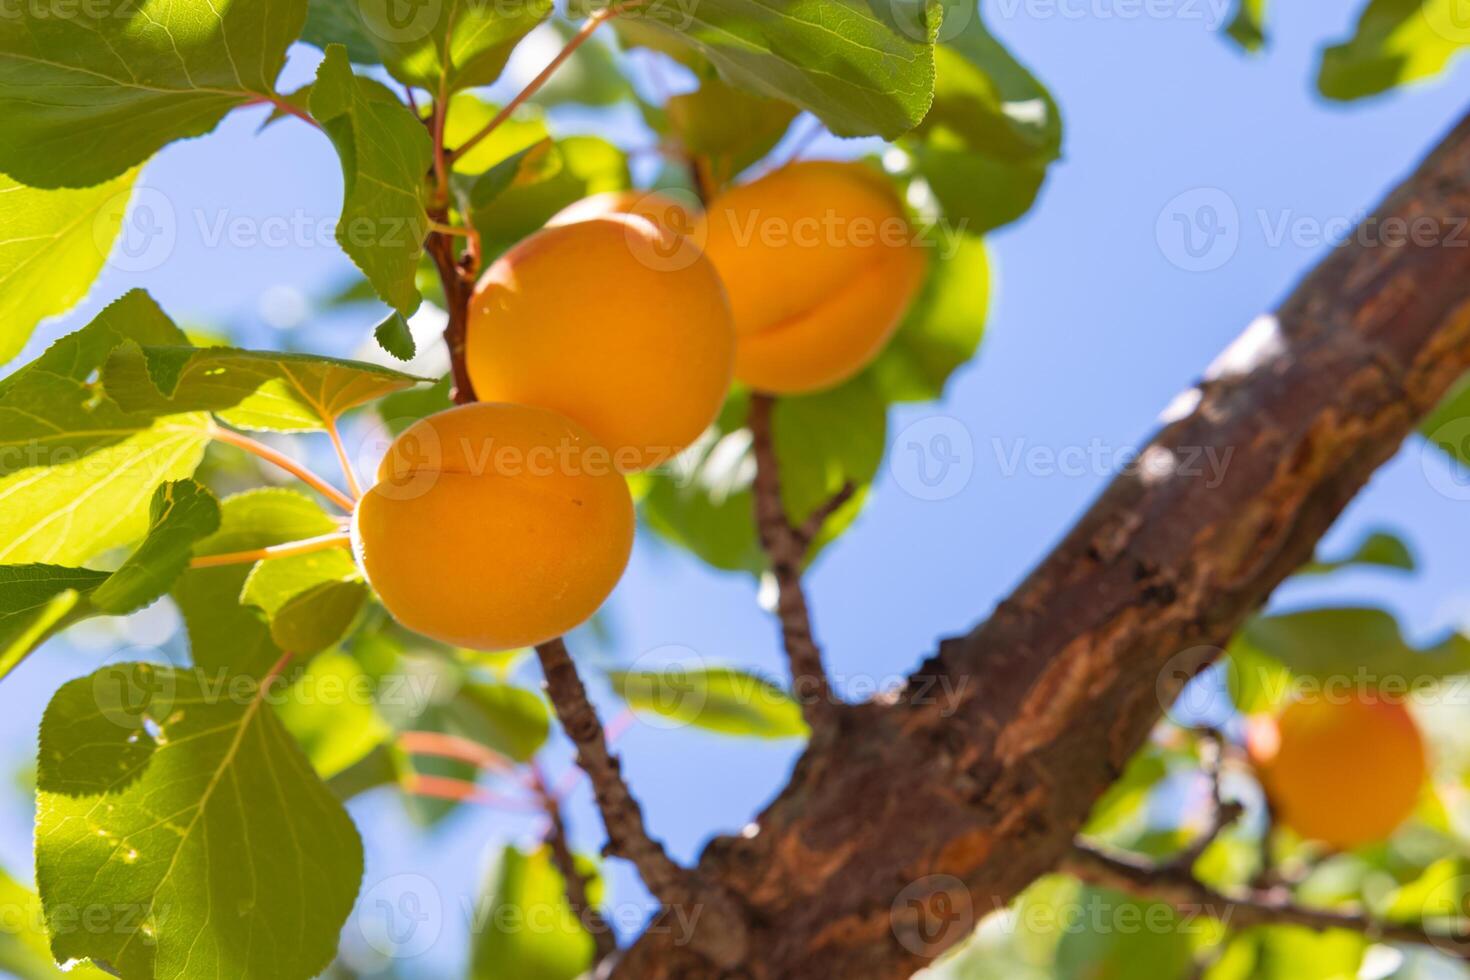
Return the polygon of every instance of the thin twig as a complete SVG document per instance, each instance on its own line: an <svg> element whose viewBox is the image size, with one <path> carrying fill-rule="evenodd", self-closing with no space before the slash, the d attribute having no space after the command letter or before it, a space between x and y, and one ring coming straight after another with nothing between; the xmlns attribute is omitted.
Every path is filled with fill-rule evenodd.
<svg viewBox="0 0 1470 980"><path fill-rule="evenodd" d="M305 122L314 128L321 129L320 123L305 110L291 103L282 96L275 94L261 95L246 102L246 106L263 105L268 105L286 114L297 118Z"/></svg>
<svg viewBox="0 0 1470 980"><path fill-rule="evenodd" d="M609 853L630 860L638 869L649 890L667 905L689 900L689 872L675 863L647 832L640 807L622 778L619 760L607 748L603 727L563 640L558 638L535 647L545 676L547 692L565 732L576 747L578 764L587 774L606 825Z"/></svg>
<svg viewBox="0 0 1470 980"><path fill-rule="evenodd" d="M1159 865L1130 856L1106 852L1078 841L1061 869L1088 883L1169 904L1182 912L1206 914L1235 930L1264 925L1295 925L1317 930L1342 929L1364 934L1375 940L1434 946L1451 955L1470 960L1470 933L1435 933L1420 925L1381 922L1361 913L1315 908L1295 904L1286 888L1249 889L1229 894L1214 889L1194 878L1187 870L1170 864Z"/></svg>
<svg viewBox="0 0 1470 980"><path fill-rule="evenodd" d="M600 25L615 16L639 5L642 0L635 0L621 5L605 7L590 14L582 26L567 42L554 58L480 130L453 151L456 158L465 154L511 117L514 112L546 84L562 64L584 43L588 40Z"/></svg>
<svg viewBox="0 0 1470 980"><path fill-rule="evenodd" d="M326 430L332 443L348 486L349 492L354 501L360 500L362 493L361 485L343 442L335 419L329 419L326 423Z"/></svg>
<svg viewBox="0 0 1470 980"><path fill-rule="evenodd" d="M435 263L444 290L448 320L443 333L450 359L454 387L453 398L456 404L466 404L476 400L465 359L469 302L473 293L473 273L461 265L455 256L453 238L436 232L428 236L426 249Z"/></svg>
<svg viewBox="0 0 1470 980"><path fill-rule="evenodd" d="M1226 742L1224 736L1215 728L1205 728L1198 731L1199 745L1202 765L1210 786L1211 811L1208 825L1191 844L1172 858L1169 864L1174 868L1188 872L1225 829L1243 814L1244 810L1239 801L1223 799L1221 777Z"/></svg>
<svg viewBox="0 0 1470 980"><path fill-rule="evenodd" d="M402 732L397 736L400 747L409 754L444 758L468 763L504 775L514 775L517 767L509 758L478 742L442 732L411 730Z"/></svg>
<svg viewBox="0 0 1470 980"><path fill-rule="evenodd" d="M470 781L448 777L409 773L402 779L401 788L407 795L481 805L517 812L539 812L539 807L532 802L495 793Z"/></svg>
<svg viewBox="0 0 1470 980"><path fill-rule="evenodd" d="M208 433L213 439L235 446L260 457L294 476L315 489L330 501L350 513L355 507L355 501L321 477L291 457L263 443L235 431L211 423Z"/></svg>
<svg viewBox="0 0 1470 980"><path fill-rule="evenodd" d="M777 585L777 612L791 671L793 692L814 735L831 729L837 707L813 631L801 575L810 539L803 539L804 528L800 530L790 525L781 496L779 470L772 432L774 399L769 394L753 393L750 400L748 422L752 435L756 467L753 489L757 528Z"/></svg>
<svg viewBox="0 0 1470 980"><path fill-rule="evenodd" d="M560 800L550 790L540 767L533 763L531 769L533 784L547 816L548 828L545 840L550 849L553 862L564 879L566 895L570 908L593 939L595 947L594 967L617 949L616 937L601 912L590 900L588 891L589 879L578 867L572 850Z"/></svg>
<svg viewBox="0 0 1470 980"><path fill-rule="evenodd" d="M700 952L718 964L729 967L741 962L748 950L748 925L734 900L724 891L708 886L693 873L674 862L646 829L641 808L622 777L619 759L609 751L601 723L563 640L559 638L536 646L546 683L547 693L565 733L574 744L578 764L587 775L609 839L603 853L631 861L651 893L666 907L699 908L708 928L702 928L696 940Z"/></svg>
<svg viewBox="0 0 1470 980"><path fill-rule="evenodd" d="M206 568L248 563L339 548L351 548L350 534L346 532L333 532L320 536L244 551L203 556L192 558L190 568Z"/></svg>

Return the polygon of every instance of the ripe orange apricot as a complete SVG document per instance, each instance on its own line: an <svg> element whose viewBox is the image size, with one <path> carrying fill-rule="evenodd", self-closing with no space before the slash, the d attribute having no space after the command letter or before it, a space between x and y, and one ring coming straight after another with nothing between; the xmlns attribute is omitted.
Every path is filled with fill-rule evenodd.
<svg viewBox="0 0 1470 980"><path fill-rule="evenodd" d="M1415 810L1427 769L1424 743L1411 713L1401 704L1369 691L1342 698L1292 702L1277 718L1254 717L1248 729L1247 747L1280 822L1302 835L1344 849L1387 838Z"/></svg>
<svg viewBox="0 0 1470 980"><path fill-rule="evenodd" d="M616 214L545 228L512 247L485 272L471 300L465 360L475 393L482 400L520 403L553 409L583 426L612 451L618 468L626 472L656 466L693 442L715 418L726 396L734 366L734 329L726 293L712 264L683 240L639 215Z"/></svg>
<svg viewBox="0 0 1470 980"><path fill-rule="evenodd" d="M792 164L750 183L732 188L710 203L698 233L729 291L737 331L736 378L757 389L779 394L815 391L838 384L857 373L876 356L895 331L923 280L926 265L899 200L885 179L862 164L816 161Z"/></svg>
<svg viewBox="0 0 1470 980"><path fill-rule="evenodd" d="M546 222L547 226L557 226L618 214L633 214L653 220L663 231L688 236L694 232L698 208L688 205L670 195L655 191L626 190L604 192L590 196L567 206Z"/></svg>
<svg viewBox="0 0 1470 980"><path fill-rule="evenodd" d="M359 563L387 609L404 626L447 643L484 650L512 649L553 639L590 618L616 585L628 561L634 534L633 506L625 478L612 467L610 452L576 424L549 410L519 405L476 403L450 409L414 423L393 442L379 469L378 482L365 493L354 513L353 542Z"/></svg>

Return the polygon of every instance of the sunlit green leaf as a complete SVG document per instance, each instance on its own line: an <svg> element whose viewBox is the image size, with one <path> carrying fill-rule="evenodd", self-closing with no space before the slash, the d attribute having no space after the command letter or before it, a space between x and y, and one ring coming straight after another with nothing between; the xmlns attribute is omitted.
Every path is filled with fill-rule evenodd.
<svg viewBox="0 0 1470 980"><path fill-rule="evenodd" d="M1439 74L1464 45L1470 44L1470 24L1466 20L1462 0L1368 0L1351 39L1323 50L1317 85L1324 96L1332 99L1349 100L1377 94L1404 84Z"/></svg>
<svg viewBox="0 0 1470 980"><path fill-rule="evenodd" d="M593 939L568 904L564 881L545 847L528 854L512 846L506 846L489 875L475 918L486 925L475 936L468 976L473 980L499 980L513 977L517 980L574 980L590 967L594 950ZM589 888L589 900L599 902L600 884L594 879ZM596 872L590 862L583 867ZM534 921L536 928L526 927Z"/></svg>
<svg viewBox="0 0 1470 980"><path fill-rule="evenodd" d="M1224 32L1245 50L1254 53L1264 48L1267 42L1265 27L1267 8L1267 0L1236 0L1235 12Z"/></svg>
<svg viewBox="0 0 1470 980"><path fill-rule="evenodd" d="M985 244L981 239L959 234L947 240L936 240L930 255L930 270L923 289L910 308L901 326L869 370L879 389L889 401L898 402L940 399L951 374L974 357L984 332L990 293L990 270Z"/></svg>
<svg viewBox="0 0 1470 980"><path fill-rule="evenodd" d="M126 411L138 416L208 411L239 428L290 432L320 430L350 409L425 381L383 366L312 355L242 350L225 347L141 347L130 343L115 350L101 375L107 395Z"/></svg>
<svg viewBox="0 0 1470 980"><path fill-rule="evenodd" d="M389 90L377 82L353 75L344 47L329 44L310 96L310 111L321 122L338 150L344 173L344 202L336 239L388 304L407 316L418 307L421 297L414 280L429 224L424 202L427 174L433 158L432 142L425 127ZM436 9L438 4L429 4L420 9Z"/></svg>
<svg viewBox="0 0 1470 980"><path fill-rule="evenodd" d="M350 655L331 650L313 658L303 673L285 693L283 701L277 708L280 719L310 759L317 773L325 779L341 774L360 762L392 734L374 710L374 683Z"/></svg>
<svg viewBox="0 0 1470 980"><path fill-rule="evenodd" d="M364 867L360 839L345 811L321 781L257 689L246 698L208 686L197 673L161 667L144 676L132 665L115 665L65 685L43 721L39 780L42 786L104 788L96 783L122 761L113 791L78 794L42 790L36 833L37 878L57 959L87 958L108 964L123 976L188 980L208 976L308 978L323 970L336 954L338 935L355 899ZM148 686L116 698L106 691L146 676Z"/></svg>
<svg viewBox="0 0 1470 980"><path fill-rule="evenodd" d="M703 81L696 91L669 98L664 107L668 126L688 151L707 159L718 178L728 180L769 153L784 136L798 111L791 103L750 93L730 86L714 77Z"/></svg>
<svg viewBox="0 0 1470 980"><path fill-rule="evenodd" d="M231 108L270 97L289 45L299 36L306 16L306 0L179 0L173 3L82 3L62 10L42 4L20 4L0 20L0 165L0 170L32 187L86 187L119 176L171 141L208 133Z"/></svg>
<svg viewBox="0 0 1470 980"><path fill-rule="evenodd" d="M799 707L788 693L761 677L731 668L688 669L672 667L658 671L612 671L607 675L615 690L635 710L652 714L678 725L688 725L730 735L764 738L802 737L808 732Z"/></svg>
<svg viewBox="0 0 1470 980"><path fill-rule="evenodd" d="M187 570L175 585L172 594L185 619L193 664L206 671L261 676L282 652L273 640L267 618L257 607L242 603L241 595L253 566L240 564ZM339 525L310 498L294 490L275 488L250 491L226 498L221 504L221 529L195 546L196 555L212 555L245 551L334 532Z"/></svg>
<svg viewBox="0 0 1470 980"><path fill-rule="evenodd" d="M1374 566L1409 571L1415 570L1414 556L1403 540L1388 532L1376 531L1368 534L1349 552L1339 557L1318 558L1297 570L1296 575L1326 574L1343 569L1366 566Z"/></svg>
<svg viewBox="0 0 1470 980"><path fill-rule="evenodd" d="M880 8L857 0L790 0L773 6L747 0L708 0L684 7L649 8L647 15L625 15L628 23L640 29L687 39L731 84L761 95L789 101L818 115L837 135L880 135L891 139L914 127L928 111L934 88L935 70L932 41L939 28L939 4L900 2Z"/></svg>
<svg viewBox="0 0 1470 980"><path fill-rule="evenodd" d="M245 581L240 601L261 608L269 619L271 637L278 648L297 654L311 654L327 648L341 640L362 608L368 594L367 585L356 565L345 549L334 549L272 559L257 563Z"/></svg>
<svg viewBox="0 0 1470 980"><path fill-rule="evenodd" d="M25 186L0 174L0 226L6 230L4 240L0 242L0 364L17 355L40 320L65 311L83 297L106 259L119 229L137 172L133 170L95 187L83 189L42 190Z"/></svg>

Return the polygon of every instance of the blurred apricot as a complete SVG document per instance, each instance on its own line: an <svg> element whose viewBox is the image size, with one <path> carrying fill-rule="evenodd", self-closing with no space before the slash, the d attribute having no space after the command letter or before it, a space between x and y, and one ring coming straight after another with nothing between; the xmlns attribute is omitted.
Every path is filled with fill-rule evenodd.
<svg viewBox="0 0 1470 980"><path fill-rule="evenodd" d="M726 293L712 264L687 241L639 215L609 214L589 220L547 227L517 244L488 268L470 302L465 360L478 399L534 405L555 410L583 426L611 450L618 468L626 473L658 465L694 441L712 423L726 396L733 371L734 329Z"/></svg>
<svg viewBox="0 0 1470 980"><path fill-rule="evenodd" d="M1341 698L1295 701L1274 718L1259 716L1250 720L1246 745L1273 806L1277 820L1303 836L1346 849L1386 838L1415 810L1427 770L1424 741L1412 716L1404 705L1368 691Z"/></svg>
<svg viewBox="0 0 1470 980"><path fill-rule="evenodd" d="M791 164L748 184L733 187L710 202L696 239L700 239L729 291L737 331L736 378L757 389L778 394L808 392L831 387L855 375L875 357L894 333L923 281L927 263L895 191L880 174L860 163L816 161Z"/></svg>
<svg viewBox="0 0 1470 980"><path fill-rule="evenodd" d="M484 650L512 649L549 640L577 626L593 614L616 585L628 561L634 533L634 511L625 478L612 467L611 453L579 426L546 408L479 402L451 409L415 422L394 441L380 467L377 483L365 493L354 513L353 540L359 563L387 609L404 626L447 643Z"/></svg>
<svg viewBox="0 0 1470 980"><path fill-rule="evenodd" d="M669 194L656 191L626 190L605 192L587 197L566 207L546 222L547 227L571 224L611 215L624 214L639 215L653 221L664 231L675 234L690 235L695 231L698 211L697 201L684 202Z"/></svg>

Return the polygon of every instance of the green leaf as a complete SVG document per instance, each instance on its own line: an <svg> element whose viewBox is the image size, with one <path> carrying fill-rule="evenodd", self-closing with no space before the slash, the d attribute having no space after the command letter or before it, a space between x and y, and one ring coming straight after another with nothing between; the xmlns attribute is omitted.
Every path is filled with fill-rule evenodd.
<svg viewBox="0 0 1470 980"><path fill-rule="evenodd" d="M1470 27L1464 20L1462 0L1369 0L1350 39L1323 51L1317 82L1321 93L1329 99L1352 100L1381 93L1404 84L1439 74L1464 45L1470 42Z"/></svg>
<svg viewBox="0 0 1470 980"><path fill-rule="evenodd" d="M17 355L42 319L65 311L81 299L102 267L116 237L137 173L134 169L109 182L85 189L44 190L28 187L0 174L0 226L6 229L5 241L0 242L0 364Z"/></svg>
<svg viewBox="0 0 1470 980"><path fill-rule="evenodd" d="M0 871L0 907L7 913L0 917L0 971L22 980L107 980L107 974L87 964L77 964L64 971L54 963L44 925L44 916L38 896L7 873Z"/></svg>
<svg viewBox="0 0 1470 980"><path fill-rule="evenodd" d="M333 43L345 46L351 61L356 64L369 65L382 64L382 57L359 13L355 0L309 0L307 17L301 40L324 50Z"/></svg>
<svg viewBox="0 0 1470 980"><path fill-rule="evenodd" d="M499 77L515 45L552 12L552 0L534 0L513 4L486 3L481 0L454 0L419 4L408 9L408 18L394 0L358 0L348 5L361 19L363 31L349 35L366 37L377 50L380 61L397 80L434 92L454 93L462 89L490 85Z"/></svg>
<svg viewBox="0 0 1470 980"><path fill-rule="evenodd" d="M536 692L507 684L472 683L461 686L447 709L450 727L467 737L489 747L518 762L528 762L546 742L550 729L550 715L545 700Z"/></svg>
<svg viewBox="0 0 1470 980"><path fill-rule="evenodd" d="M96 615L125 615L158 599L188 565L192 543L218 526L218 506L211 493L191 479L159 486L150 505L151 525L142 545L113 573L40 564L0 566L0 678L4 676L49 637L80 620Z"/></svg>
<svg viewBox="0 0 1470 980"><path fill-rule="evenodd" d="M104 398L93 380L115 348L127 341L156 344L184 343L186 338L146 293L134 290L113 302L86 326L57 340L40 356L0 382L0 477L31 467L70 462L98 448L112 445L153 426L157 416L130 414Z"/></svg>
<svg viewBox="0 0 1470 980"><path fill-rule="evenodd" d="M747 396L743 393L730 397L715 425L666 470L648 475L642 506L645 519L656 532L717 568L758 573L768 566L757 537L751 488L755 467L750 434L746 428ZM866 373L826 392L778 399L773 415L773 439L780 468L783 502L792 521L799 524L850 482L856 489L851 499L826 521L810 557L848 528L861 510L885 449L886 405L873 378Z"/></svg>
<svg viewBox="0 0 1470 980"><path fill-rule="evenodd" d="M1415 565L1413 555L1404 541L1392 533L1381 531L1368 533L1350 552L1336 558L1318 558L1299 569L1295 575L1312 575L1325 574L1347 568L1367 566L1374 566L1409 571L1414 571Z"/></svg>
<svg viewBox="0 0 1470 980"><path fill-rule="evenodd" d="M1358 607L1338 607L1259 617L1250 620L1241 633L1242 641L1279 661L1297 676L1323 682L1346 679L1355 682L1359 679L1385 688L1386 693L1405 693L1411 687L1432 680L1470 672L1470 639L1455 633L1438 642L1422 647L1411 646L1404 638L1393 615L1378 609Z"/></svg>
<svg viewBox="0 0 1470 980"><path fill-rule="evenodd" d="M244 698L207 686L194 672L156 667L141 698L98 696L112 667L64 686L43 719L38 777L42 786L88 787L84 796L42 789L36 829L37 878L56 959L86 958L109 966L123 976L183 980L204 976L309 978L324 970L336 954L338 934L355 900L364 865L357 829L256 690ZM99 781L122 760L131 762L110 785ZM72 914L77 909L89 910L84 924ZM142 734L139 738L137 717L150 719Z"/></svg>
<svg viewBox="0 0 1470 980"><path fill-rule="evenodd" d="M1236 0L1234 15L1225 29L1225 33L1245 50L1252 53L1260 52L1266 45L1267 41L1265 30L1267 6L1266 0Z"/></svg>
<svg viewBox="0 0 1470 980"><path fill-rule="evenodd" d="M480 174L513 155L550 136L544 113L538 106L522 106L466 152L456 154L452 164L453 173L464 175ZM472 94L462 92L451 97L450 108L445 121L445 143L451 146L460 146L481 132L500 112L503 107L485 101Z"/></svg>
<svg viewBox="0 0 1470 980"><path fill-rule="evenodd" d="M468 217L481 236L487 256L494 255L539 229L556 213L571 204L593 194L626 189L631 184L626 158L620 149L606 140L589 136L574 136L556 140L546 157L535 164L534 173L539 178L519 185L513 182L482 207L474 208Z"/></svg>
<svg viewBox="0 0 1470 980"><path fill-rule="evenodd" d="M826 523L822 540L829 540L844 529L855 516L883 458L886 440L886 404L870 377L863 375L825 392L779 398L773 412L773 439L780 468L782 499L791 522L798 525L849 483L855 486L859 494Z"/></svg>
<svg viewBox="0 0 1470 980"><path fill-rule="evenodd" d="M375 404L376 411L391 433L396 436L415 421L454 406L451 398L452 380L447 376L431 386L409 389L386 396Z"/></svg>
<svg viewBox="0 0 1470 980"><path fill-rule="evenodd" d="M90 594L90 603L100 611L112 615L124 615L143 607L163 595L188 566L195 542L215 532L220 526L220 504L209 490L193 479L162 484L156 491L150 505L150 529L140 547L104 582Z"/></svg>
<svg viewBox="0 0 1470 980"><path fill-rule="evenodd" d="M754 93L794 103L820 117L834 133L844 136L879 135L891 140L917 125L930 107L936 78L932 43L940 22L938 3L904 3L881 7L858 0L787 0L779 4L763 4L748 0L708 0L699 4L624 16L640 30L687 40L716 67L726 82Z"/></svg>
<svg viewBox="0 0 1470 980"><path fill-rule="evenodd" d="M58 340L37 359L0 382L0 500L0 563L76 565L142 536L148 527L150 497L161 482L190 476L199 463L209 439L206 416L195 414L161 416L126 412L104 396L94 379L113 349L127 341L153 344L182 343L185 337L146 294L135 290L111 304L86 326Z"/></svg>
<svg viewBox="0 0 1470 980"><path fill-rule="evenodd" d="M927 182L951 226L973 236L1016 220L1032 206L1049 166L1060 154L1062 137L1059 110L1047 90L993 38L976 12L958 35L935 48L937 78L934 105L915 134L903 144L915 158L917 174Z"/></svg>
<svg viewBox="0 0 1470 980"><path fill-rule="evenodd" d="M664 107L668 124L687 150L708 159L717 175L727 181L768 154L784 136L798 111L791 103L750 93L730 86L715 78L708 78L693 92L670 97Z"/></svg>
<svg viewBox="0 0 1470 980"><path fill-rule="evenodd" d="M271 96L289 45L299 36L306 16L306 0L183 0L143 5L80 4L61 11L42 5L22 4L0 20L0 119L0 171L32 187L87 187L121 175L172 141L207 134L231 108Z"/></svg>
<svg viewBox="0 0 1470 980"><path fill-rule="evenodd" d="M125 411L140 416L209 411L230 425L245 429L293 432L320 430L348 410L427 380L377 365L313 355L243 350L225 347L144 347L128 344L113 352L102 373L102 383L107 395Z"/></svg>
<svg viewBox="0 0 1470 980"><path fill-rule="evenodd" d="M1341 930L1317 932L1298 926L1271 926L1251 929L1239 934L1232 939L1221 956L1205 975L1206 980L1341 980L1346 977L1357 977L1370 941L1363 934Z"/></svg>
<svg viewBox="0 0 1470 980"><path fill-rule="evenodd" d="M550 107L571 104L592 107L607 107L632 99L634 92L624 72L618 52L610 45L601 41L596 35L579 45L568 60L561 65L551 78L530 100L535 105ZM576 28L565 21L554 18L548 25L564 46L576 34Z"/></svg>
<svg viewBox="0 0 1470 980"><path fill-rule="evenodd" d="M344 204L337 228L337 241L388 304L405 315L411 314L422 300L414 280L429 222L425 208L426 176L433 158L432 142L424 125L380 83L353 75L344 46L329 44L309 98L312 114L323 124L341 159L344 175ZM417 9L435 9L433 3Z"/></svg>
<svg viewBox="0 0 1470 980"><path fill-rule="evenodd" d="M406 318L395 310L374 329L374 338L382 349L396 359L407 362L413 359L416 353L416 344Z"/></svg>
<svg viewBox="0 0 1470 980"><path fill-rule="evenodd" d="M1434 409L1420 424L1419 431L1430 443L1460 464L1470 467L1470 375L1465 375L1457 382Z"/></svg>
<svg viewBox="0 0 1470 980"><path fill-rule="evenodd" d="M714 426L675 460L671 469L646 475L647 489L642 501L642 513L649 526L663 538L687 550L715 568L759 574L767 565L758 541L751 485L755 468L750 433L744 426L748 402L745 393L731 395Z"/></svg>
<svg viewBox="0 0 1470 980"><path fill-rule="evenodd" d="M83 596L108 578L108 572L40 564L0 566L0 679L5 676L41 643L67 623Z"/></svg>
<svg viewBox="0 0 1470 980"><path fill-rule="evenodd" d="M240 601L261 608L269 621L272 640L279 649L302 655L314 654L333 645L345 636L369 595L367 585L353 560L344 548L266 560L256 564L244 583Z"/></svg>
<svg viewBox="0 0 1470 980"><path fill-rule="evenodd" d="M573 980L589 970L594 952L593 940L567 902L564 879L553 864L547 846L526 854L512 845L505 847L487 879L485 890L475 914L476 929L469 973L470 980ZM589 901L599 902L600 882L595 880L589 884ZM595 870L590 862L582 865L589 870Z"/></svg>
<svg viewBox="0 0 1470 980"><path fill-rule="evenodd" d="M253 566L241 564L188 570L175 584L172 593L185 621L194 665L208 671L261 676L282 653L272 637L269 623L257 607L243 604L241 596ZM220 530L195 545L195 554L200 556L245 551L337 531L338 524L307 495L290 489L274 488L248 491L222 500Z"/></svg>
<svg viewBox="0 0 1470 980"><path fill-rule="evenodd" d="M552 140L548 137L510 155L468 183L464 209L470 213L489 206L506 191L513 187L524 187L553 177L561 167L561 156L555 152Z"/></svg>
<svg viewBox="0 0 1470 980"><path fill-rule="evenodd" d="M1073 908L1083 910L1105 910L1102 914L1080 915L1063 920L1072 924L1064 931L1056 950L1056 973L1063 977L1107 977L1111 980L1154 980L1161 977L1187 977L1194 965L1192 933L1201 927L1180 918L1173 908L1100 889L1082 888L1076 896ZM1125 923L1145 924L1143 928L1128 928Z"/></svg>
<svg viewBox="0 0 1470 980"><path fill-rule="evenodd" d="M729 668L687 669L674 667L659 671L612 671L607 675L615 691L636 711L647 712L681 726L689 725L723 734L770 739L803 737L808 733L799 706L784 690L756 675Z"/></svg>
<svg viewBox="0 0 1470 980"><path fill-rule="evenodd" d="M280 719L307 755L317 773L324 779L339 775L362 761L392 734L374 709L374 684L354 658L338 651L329 651L314 657L302 674L286 692L284 701L277 709Z"/></svg>
<svg viewBox="0 0 1470 980"><path fill-rule="evenodd" d="M869 369L878 389L889 402L929 401L941 398L950 375L973 358L982 339L988 310L990 274L986 248L982 239L961 235L942 243L931 259L930 269L923 287L895 335Z"/></svg>

